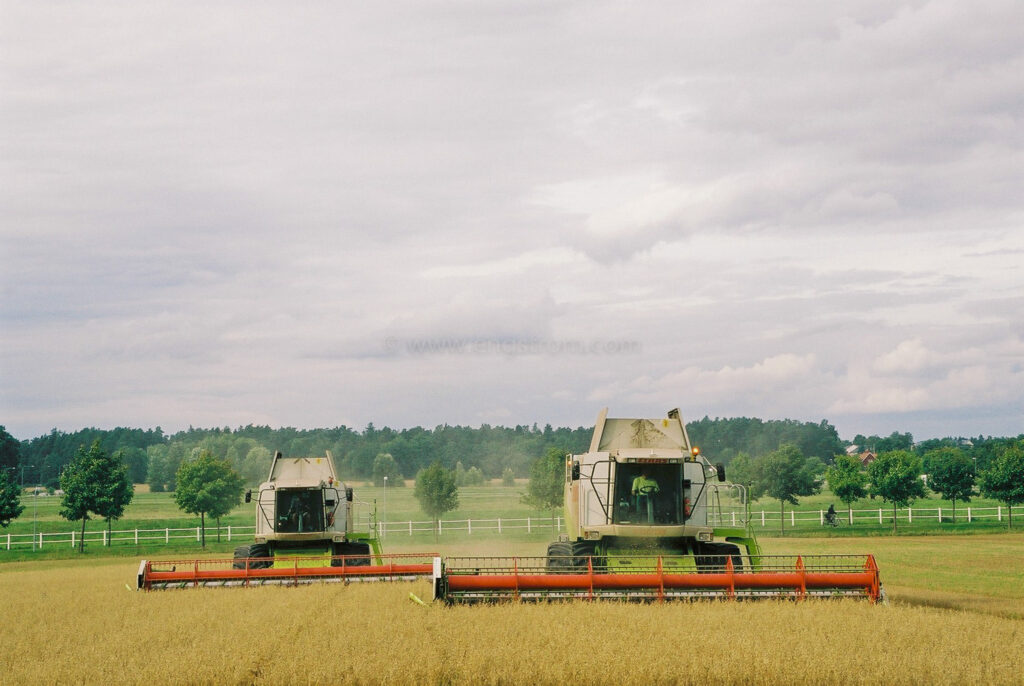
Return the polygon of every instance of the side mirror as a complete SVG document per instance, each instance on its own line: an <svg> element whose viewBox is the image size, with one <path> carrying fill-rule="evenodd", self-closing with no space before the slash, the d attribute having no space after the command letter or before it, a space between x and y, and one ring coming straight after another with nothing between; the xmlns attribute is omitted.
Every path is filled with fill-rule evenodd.
<svg viewBox="0 0 1024 686"><path fill-rule="evenodd" d="M580 476L580 465L578 461L573 461L571 469L571 479L574 481L579 480Z"/></svg>
<svg viewBox="0 0 1024 686"><path fill-rule="evenodd" d="M719 482L724 482L726 479L725 471L725 467L723 463L718 463L715 465L717 474L717 478Z"/></svg>
<svg viewBox="0 0 1024 686"><path fill-rule="evenodd" d="M246 503L250 503L251 501L252 492L251 489L247 490L244 496L244 502Z"/></svg>
<svg viewBox="0 0 1024 686"><path fill-rule="evenodd" d="M349 503L353 501L353 489L350 487L346 487L345 492L346 499Z"/></svg>

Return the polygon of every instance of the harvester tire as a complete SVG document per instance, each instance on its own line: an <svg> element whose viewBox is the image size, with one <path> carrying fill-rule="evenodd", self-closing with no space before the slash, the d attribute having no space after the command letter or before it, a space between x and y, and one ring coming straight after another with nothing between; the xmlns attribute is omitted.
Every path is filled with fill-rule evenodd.
<svg viewBox="0 0 1024 686"><path fill-rule="evenodd" d="M603 572L607 562L602 558L596 556L596 543L592 541L576 541L571 544L574 566L579 569L586 570L588 565L588 558L590 558L593 570L596 572Z"/></svg>
<svg viewBox="0 0 1024 686"><path fill-rule="evenodd" d="M698 570L706 572L716 572L725 570L725 556L731 556L734 570L742 570L743 562L739 547L734 544L722 542L708 542L699 544L698 554L695 559Z"/></svg>
<svg viewBox="0 0 1024 686"><path fill-rule="evenodd" d="M546 567L549 570L553 570L572 569L575 565L574 553L572 544L565 542L554 542L548 545Z"/></svg>
<svg viewBox="0 0 1024 686"><path fill-rule="evenodd" d="M246 569L246 558L264 558L269 557L269 551L267 545L255 543L236 547L234 551L232 568L237 569ZM271 560L259 560L249 564L249 569L259 569L268 568L272 566Z"/></svg>
<svg viewBox="0 0 1024 686"><path fill-rule="evenodd" d="M364 557L350 557L344 561L346 565L359 566L368 566L371 564L370 553L370 544L363 542L348 541L334 544L332 550L332 556L366 556ZM342 566L342 560L332 559L331 566Z"/></svg>

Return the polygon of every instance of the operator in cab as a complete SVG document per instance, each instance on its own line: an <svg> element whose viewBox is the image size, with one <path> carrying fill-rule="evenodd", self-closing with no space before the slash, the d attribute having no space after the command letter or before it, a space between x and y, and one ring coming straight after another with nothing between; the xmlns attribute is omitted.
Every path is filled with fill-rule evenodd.
<svg viewBox="0 0 1024 686"><path fill-rule="evenodd" d="M652 493L656 493L660 490L657 481L650 477L650 470L644 469L641 474L634 479L631 491L633 496L640 495L648 495Z"/></svg>
<svg viewBox="0 0 1024 686"><path fill-rule="evenodd" d="M631 490L636 504L637 512L643 512L646 508L647 523L654 523L654 507L653 496L660 491L657 481L651 478L649 469L644 469L640 475L634 479Z"/></svg>

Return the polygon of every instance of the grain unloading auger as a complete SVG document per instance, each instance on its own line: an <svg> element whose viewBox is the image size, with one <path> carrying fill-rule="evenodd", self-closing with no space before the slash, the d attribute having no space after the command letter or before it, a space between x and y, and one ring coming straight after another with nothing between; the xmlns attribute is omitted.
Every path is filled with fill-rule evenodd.
<svg viewBox="0 0 1024 686"><path fill-rule="evenodd" d="M412 579L431 576L432 554L384 555L371 525L368 532L356 532L353 491L337 479L331 455L320 458L284 458L278 451L273 459L268 480L259 487L256 499L256 531L254 543L237 547L231 559L141 561L136 586L141 589L278 584L289 585L328 581L382 581ZM246 502L251 502L251 492L246 494Z"/></svg>
<svg viewBox="0 0 1024 686"><path fill-rule="evenodd" d="M663 419L609 419L605 409L599 414L588 453L567 456L565 467L565 515L568 533L549 546L545 558L450 558L433 560L433 597L450 603L507 599L537 600L566 598L636 600L719 598L741 599L827 597L854 597L876 602L884 596L873 556L764 556L749 525L745 488L726 481L724 466L711 464L690 441L677 409Z"/></svg>

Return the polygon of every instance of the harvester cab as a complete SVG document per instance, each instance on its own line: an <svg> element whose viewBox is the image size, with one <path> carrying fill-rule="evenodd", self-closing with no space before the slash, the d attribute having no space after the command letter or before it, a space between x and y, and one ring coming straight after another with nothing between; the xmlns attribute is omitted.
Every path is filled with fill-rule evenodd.
<svg viewBox="0 0 1024 686"><path fill-rule="evenodd" d="M316 556L361 555L380 554L378 541L373 535L357 533L353 530L354 503L352 490L336 478L332 456L311 458L307 457L286 458L278 451L274 456L267 481L261 484L256 495L256 531L254 544L235 548L235 558L273 558L273 562L287 564L286 559L298 555L304 557ZM246 502L250 502L253 496L250 491L246 496ZM269 566L269 559L259 563Z"/></svg>

